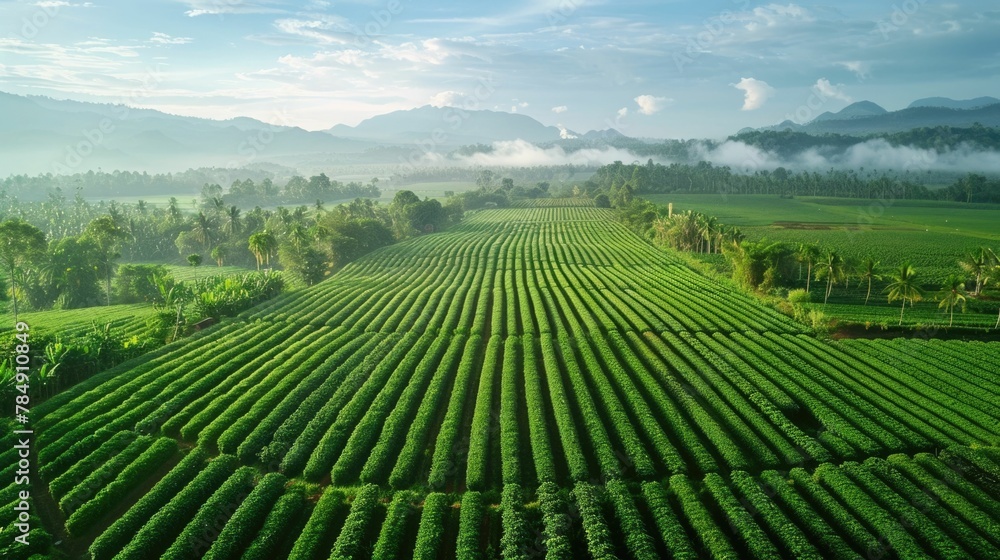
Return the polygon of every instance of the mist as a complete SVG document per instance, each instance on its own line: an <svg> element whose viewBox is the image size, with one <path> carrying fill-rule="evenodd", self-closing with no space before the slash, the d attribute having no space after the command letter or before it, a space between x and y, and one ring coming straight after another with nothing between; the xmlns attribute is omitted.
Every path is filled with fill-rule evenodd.
<svg viewBox="0 0 1000 560"><path fill-rule="evenodd" d="M883 139L873 139L852 146L840 152L831 147L809 148L789 158L782 158L778 154L738 141L726 141L714 147L706 143L699 144L691 159L695 161L708 161L715 165L729 166L736 172L751 173L758 170L771 170L781 167L797 171L825 171L831 168L841 170L861 168L900 172L905 171L980 172L1000 173L1000 152L978 149L963 143L956 149L939 153L935 150L906 146L893 146Z"/></svg>

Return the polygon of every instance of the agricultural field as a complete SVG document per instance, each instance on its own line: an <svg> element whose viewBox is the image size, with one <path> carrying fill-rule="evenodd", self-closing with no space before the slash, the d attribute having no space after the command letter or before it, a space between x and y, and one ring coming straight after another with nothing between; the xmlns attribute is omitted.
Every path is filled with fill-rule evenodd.
<svg viewBox="0 0 1000 560"><path fill-rule="evenodd" d="M178 281L193 281L218 276L236 276L248 273L255 270L252 268L247 268L236 266L225 266L219 267L210 259L196 267L180 265L163 265L166 269L169 275Z"/></svg>
<svg viewBox="0 0 1000 560"><path fill-rule="evenodd" d="M876 201L856 199L810 197L785 198L761 195L655 195L646 198L658 204L673 202L675 212L692 210L716 217L721 223L738 226L748 241L766 240L793 243L815 243L821 251L834 250L845 258L859 263L870 257L879 263L877 273L884 278L874 280L870 301L866 305L867 287L856 279L834 286L829 305L814 303L805 305L843 323L883 327L897 325L900 307L887 302L883 289L888 282L886 278L904 262L912 263L928 295L905 313L902 324L907 327L931 328L947 326L951 320L948 313L939 308L933 294L951 274L964 274L958 261L984 247L1000 249L1000 226L997 217L1000 206L991 204L972 204L919 200ZM996 326L1000 292L993 281L980 300L968 298L967 313L956 312L953 325L965 329L988 329ZM725 259L712 255L704 259L716 265L725 265ZM799 278L799 285L805 286L804 278Z"/></svg>
<svg viewBox="0 0 1000 560"><path fill-rule="evenodd" d="M76 336L93 329L95 325L102 328L109 324L113 327L140 330L145 328L147 318L154 312L149 304L122 304L117 305L65 310L53 310L29 312L20 312L18 319L36 327L38 331L66 337ZM0 331L0 335L9 336L13 331L14 320L12 312L0 313L0 324L4 327Z"/></svg>
<svg viewBox="0 0 1000 560"><path fill-rule="evenodd" d="M436 182L426 182L403 184L392 184L384 187L380 200L385 203L391 202L396 192L400 190L409 190L421 198L430 198L444 200L448 191L459 193L475 190L477 188L474 182L466 181L440 181Z"/></svg>
<svg viewBox="0 0 1000 560"><path fill-rule="evenodd" d="M654 248L613 220L611 210L546 203L537 207L479 211L457 227L376 250L312 288L287 293L214 327L101 373L33 408L39 471L32 484L36 552L78 558L496 558L986 558L1000 556L1000 380L1000 342L824 340L727 282L700 276L675 255ZM16 485L0 492L1 547L12 541ZM4 445L0 464L14 464L12 445Z"/></svg>

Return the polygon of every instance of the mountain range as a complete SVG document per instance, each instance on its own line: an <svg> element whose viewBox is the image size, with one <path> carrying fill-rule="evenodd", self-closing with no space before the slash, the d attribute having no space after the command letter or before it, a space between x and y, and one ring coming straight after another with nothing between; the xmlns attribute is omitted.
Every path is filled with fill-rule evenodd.
<svg viewBox="0 0 1000 560"><path fill-rule="evenodd" d="M541 145L586 143L589 147L615 144L626 137L614 129L590 131L582 134L560 127L547 126L524 114L430 106L392 112L365 119L355 126L337 125L323 131L309 131L296 127L274 125L246 117L223 120L204 119L118 105L59 100L37 96L22 96L0 93L0 175L49 173L66 174L93 169L168 172L201 167L244 167L275 163L307 173L343 164L395 164L405 160L406 154L430 151L447 154L458 147L518 139ZM803 126L789 121L765 129L859 135L941 125L964 127L977 123L991 127L1000 126L1000 99L988 96L964 101L935 97L915 101L903 110L889 111L870 101L858 101L836 112L825 112Z"/></svg>
<svg viewBox="0 0 1000 560"><path fill-rule="evenodd" d="M815 134L834 133L848 135L858 135L899 132L916 128L938 126L968 127L978 123L988 127L1000 127L1000 99L992 97L980 97L968 100L958 100L942 97L931 97L913 101L906 108L891 112L871 101L858 101L836 112L825 112L808 122L801 125L788 120L776 125L762 128L766 130L790 130Z"/></svg>
<svg viewBox="0 0 1000 560"><path fill-rule="evenodd" d="M354 163L397 163L401 154L417 148L445 153L461 146L519 139L534 143L552 143L568 138L584 138L598 143L622 136L615 130L591 131L582 135L559 127L547 126L526 115L485 110L468 111L456 108L427 106L383 114L362 121L357 126L337 125L325 131L309 131L296 127L274 125L246 117L216 120L174 115L150 109L139 109L118 105L59 100L37 96L20 96L0 92L0 169L0 174L69 173L91 169L122 169L166 172L199 167L237 167L269 162L293 167L302 166L320 168L333 164ZM378 147L394 149L371 150Z"/></svg>

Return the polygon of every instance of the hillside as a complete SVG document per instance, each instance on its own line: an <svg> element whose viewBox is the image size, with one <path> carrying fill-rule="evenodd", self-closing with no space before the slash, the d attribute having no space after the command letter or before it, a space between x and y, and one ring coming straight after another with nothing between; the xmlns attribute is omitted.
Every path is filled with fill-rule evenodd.
<svg viewBox="0 0 1000 560"><path fill-rule="evenodd" d="M213 558L324 558L334 556L464 558L492 554L614 557L855 558L876 552L903 557L986 557L998 553L997 453L986 447L1000 442L999 387L990 373L1000 367L1000 345L902 341L908 351L891 353L863 344L831 344L722 281L705 278L613 222L607 209L549 207L481 211L457 227L378 250L311 289L291 293L211 330L93 378L34 409L42 474L35 495L48 491L60 508L48 524L70 530L61 547L79 552L88 547L94 558L174 556L192 548Z"/></svg>

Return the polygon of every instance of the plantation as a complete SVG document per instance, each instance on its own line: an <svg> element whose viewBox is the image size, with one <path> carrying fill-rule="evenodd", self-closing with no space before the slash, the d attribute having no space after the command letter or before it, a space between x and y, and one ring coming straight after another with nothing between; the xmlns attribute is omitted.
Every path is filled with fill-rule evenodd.
<svg viewBox="0 0 1000 560"><path fill-rule="evenodd" d="M610 210L548 200L529 207L480 211L448 230L376 250L311 288L281 295L212 328L96 375L33 409L40 466L32 496L56 503L46 524L35 519L37 552L95 558L525 558L543 555L554 558L984 558L1000 556L1000 382L1000 342L912 341L820 341L803 325L763 305L728 282L699 275L674 254L651 247L614 220ZM0 493L0 521L7 527L14 516L15 485ZM14 464L9 450L0 465Z"/></svg>

